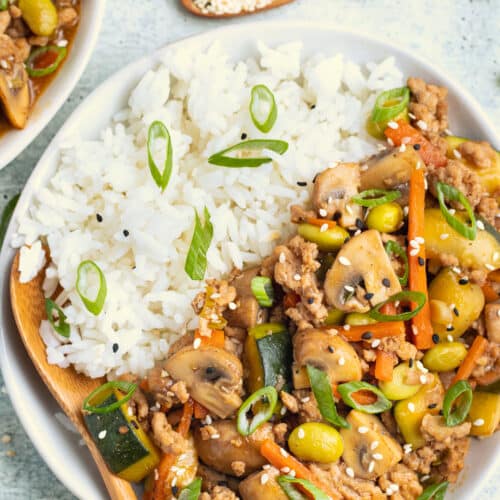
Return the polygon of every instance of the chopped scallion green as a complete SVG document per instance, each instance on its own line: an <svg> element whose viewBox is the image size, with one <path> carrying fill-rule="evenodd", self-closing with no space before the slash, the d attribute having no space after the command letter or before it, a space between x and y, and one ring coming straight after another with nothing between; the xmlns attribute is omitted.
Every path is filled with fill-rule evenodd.
<svg viewBox="0 0 500 500"><path fill-rule="evenodd" d="M191 243L185 262L185 271L192 280L202 280L205 275L207 264L207 252L211 243L213 235L213 227L208 209L205 206L204 211L204 216L205 220L203 225L196 210L195 211L195 226Z"/></svg>

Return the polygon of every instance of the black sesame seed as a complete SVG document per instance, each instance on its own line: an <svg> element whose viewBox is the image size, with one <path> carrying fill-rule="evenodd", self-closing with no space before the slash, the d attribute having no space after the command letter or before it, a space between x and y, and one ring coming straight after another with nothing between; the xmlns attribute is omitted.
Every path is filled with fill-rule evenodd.
<svg viewBox="0 0 500 500"><path fill-rule="evenodd" d="M418 151L419 149L420 151L421 145L419 144L414 144L413 146L414 150Z"/></svg>
<svg viewBox="0 0 500 500"><path fill-rule="evenodd" d="M316 108L316 105L314 104L313 103L310 107L311 110Z"/></svg>
<svg viewBox="0 0 500 500"><path fill-rule="evenodd" d="M469 282L468 278L460 278L459 281L458 281L460 285L465 285L469 283Z"/></svg>
<svg viewBox="0 0 500 500"><path fill-rule="evenodd" d="M454 314L458 317L459 317L459 312L457 308L455 306L453 309Z"/></svg>
<svg viewBox="0 0 500 500"><path fill-rule="evenodd" d="M307 182L303 181L297 181L297 185L303 187L307 186Z"/></svg>
<svg viewBox="0 0 500 500"><path fill-rule="evenodd" d="M432 336L432 340L435 344L439 343L439 341L440 339L438 334L433 334Z"/></svg>
<svg viewBox="0 0 500 500"><path fill-rule="evenodd" d="M96 218L97 222L101 223L103 220L103 218L101 214L97 213L96 216Z"/></svg>
<svg viewBox="0 0 500 500"><path fill-rule="evenodd" d="M112 348L113 352L116 353L119 349L119 344L117 343L113 343Z"/></svg>
<svg viewBox="0 0 500 500"><path fill-rule="evenodd" d="M382 281L382 283L385 287L389 288L391 285L390 280L388 278L384 278Z"/></svg>
<svg viewBox="0 0 500 500"><path fill-rule="evenodd" d="M371 339L373 335L372 332L368 332L370 331L363 333L361 336L362 339L365 340L369 340Z"/></svg>
<svg viewBox="0 0 500 500"><path fill-rule="evenodd" d="M171 486L171 491L173 495L173 496L177 496L177 494L179 490L180 489L176 486Z"/></svg>
<svg viewBox="0 0 500 500"><path fill-rule="evenodd" d="M4 194L3 197L4 200L7 200L8 199L8 195L6 194Z"/></svg>
<svg viewBox="0 0 500 500"><path fill-rule="evenodd" d="M451 326L447 326L446 331L453 331L454 329L454 327L450 325Z"/></svg>
<svg viewBox="0 0 500 500"><path fill-rule="evenodd" d="M411 358L410 357L409 363L409 367L412 368L414 360Z"/></svg>
<svg viewBox="0 0 500 500"><path fill-rule="evenodd" d="M241 140L245 140L247 138L247 134L246 133L242 133L241 136Z"/></svg>
<svg viewBox="0 0 500 500"><path fill-rule="evenodd" d="M418 263L420 266L424 266L425 264L425 259L419 256L418 259Z"/></svg>
<svg viewBox="0 0 500 500"><path fill-rule="evenodd" d="M314 299L313 297L309 297L307 300L308 304L312 304L314 303Z"/></svg>
<svg viewBox="0 0 500 500"><path fill-rule="evenodd" d="M365 227L365 225L363 221L359 218L357 218L355 222L356 227L361 230L363 230Z"/></svg>
<svg viewBox="0 0 500 500"><path fill-rule="evenodd" d="M367 292L364 296L365 299L367 300L371 300L373 298L374 294L370 292Z"/></svg>
<svg viewBox="0 0 500 500"><path fill-rule="evenodd" d="M437 407L437 403L432 403L428 405L428 409L432 409Z"/></svg>
<svg viewBox="0 0 500 500"><path fill-rule="evenodd" d="M315 174L314 179L313 177L312 183L315 183L317 178L318 174Z"/></svg>
<svg viewBox="0 0 500 500"><path fill-rule="evenodd" d="M334 352L334 348L333 347L329 345L328 347L328 351L331 353L332 353Z"/></svg>
<svg viewBox="0 0 500 500"><path fill-rule="evenodd" d="M130 233L129 232L129 231L125 229L124 231L123 229L123 235L126 237L128 237Z"/></svg>
<svg viewBox="0 0 500 500"><path fill-rule="evenodd" d="M337 221L342 217L342 213L337 211L333 216L333 220Z"/></svg>
<svg viewBox="0 0 500 500"><path fill-rule="evenodd" d="M343 243L344 244L350 241L351 238L350 237L346 237Z"/></svg>

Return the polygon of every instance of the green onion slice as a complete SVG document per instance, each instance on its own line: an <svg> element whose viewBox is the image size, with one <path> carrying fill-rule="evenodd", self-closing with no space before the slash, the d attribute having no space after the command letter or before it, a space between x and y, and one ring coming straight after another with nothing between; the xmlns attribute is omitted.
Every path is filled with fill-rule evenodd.
<svg viewBox="0 0 500 500"><path fill-rule="evenodd" d="M204 215L205 221L203 225L196 210L195 211L195 226L190 246L185 263L185 271L192 280L202 280L205 274L207 265L207 255L206 255L211 243L213 235L213 227L208 209L205 206L204 211Z"/></svg>
<svg viewBox="0 0 500 500"><path fill-rule="evenodd" d="M240 434L244 436L249 436L261 425L269 420L273 416L278 400L278 394L276 390L273 386L267 386L258 390L248 397L238 410L237 417L237 429ZM250 421L248 418L247 413L254 410L254 404L259 403L259 408Z"/></svg>
<svg viewBox="0 0 500 500"><path fill-rule="evenodd" d="M441 211L447 223L461 235L470 240L475 240L477 232L475 215L467 199L464 194L453 186L440 182L436 184L438 199ZM446 201L453 201L460 202L465 209L470 220L470 227L452 214L446 205Z"/></svg>
<svg viewBox="0 0 500 500"><path fill-rule="evenodd" d="M18 194L11 198L8 202L3 211L0 220L0 248L1 248L9 223L18 201L20 194Z"/></svg>
<svg viewBox="0 0 500 500"><path fill-rule="evenodd" d="M253 294L257 300L260 306L265 307L272 307L274 300L274 291L270 277L257 276L252 279L251 284L251 289Z"/></svg>
<svg viewBox="0 0 500 500"><path fill-rule="evenodd" d="M287 475L282 475L277 478L278 483L290 500L306 500L310 497L305 496L296 489L293 485L299 485L303 489L315 500L330 500L332 498L308 480L302 479Z"/></svg>
<svg viewBox="0 0 500 500"><path fill-rule="evenodd" d="M389 240L385 246L386 253L390 256L395 255L400 258L403 262L404 266L404 272L402 276L398 276L398 280L402 286L405 286L407 283L409 275L409 266L407 254L405 250L394 240Z"/></svg>
<svg viewBox="0 0 500 500"><path fill-rule="evenodd" d="M83 402L83 410L90 413L105 414L112 412L128 401L132 396L137 387L137 384L119 380L115 380L103 384L93 391ZM100 396L106 394L115 390L117 389L125 395L117 401L107 406L101 406L92 404L92 401L96 399L101 399Z"/></svg>
<svg viewBox="0 0 500 500"><path fill-rule="evenodd" d="M444 397L443 404L443 415L445 420L446 426L450 427L455 426L463 422L469 413L472 402L473 396L472 388L468 382L464 380L461 380L452 385L447 391ZM454 409L454 403L459 399L458 403Z"/></svg>
<svg viewBox="0 0 500 500"><path fill-rule="evenodd" d="M209 157L208 162L211 164L226 167L238 168L245 167L258 167L263 164L271 162L273 159L267 156L260 157L250 156L253 152L267 149L282 155L288 150L288 143L280 140L262 139L255 139L242 142L216 153ZM230 156L229 153L240 152L244 153L244 157L238 157Z"/></svg>
<svg viewBox="0 0 500 500"><path fill-rule="evenodd" d="M274 96L270 89L266 86L262 84L253 87L251 91L250 112L251 117L254 124L261 132L266 133L270 131L275 123L277 118L277 108Z"/></svg>
<svg viewBox="0 0 500 500"><path fill-rule="evenodd" d="M148 158L148 163L151 174L155 182L162 192L164 191L168 184L172 173L173 155L172 144L170 134L163 122L159 121L154 121L150 126L148 130L147 148ZM166 142L166 154L162 173L156 164L152 150L154 140L164 139Z"/></svg>
<svg viewBox="0 0 500 500"><path fill-rule="evenodd" d="M426 301L426 297L424 293L416 291L403 291L393 295L388 299L378 304L368 313L370 317L380 322L391 321L405 321L417 315L420 310L422 309ZM389 315L381 313L380 310L385 304L398 301L404 303L413 302L418 305L411 311L393 315Z"/></svg>
<svg viewBox="0 0 500 500"><path fill-rule="evenodd" d="M202 478L195 478L191 483L182 489L179 495L178 500L198 500L201 493L202 482Z"/></svg>
<svg viewBox="0 0 500 500"><path fill-rule="evenodd" d="M94 262L90 260L82 261L77 270L77 274L76 289L81 299L88 311L97 316L102 311L105 301L107 293L107 286L105 277L99 266Z"/></svg>
<svg viewBox="0 0 500 500"><path fill-rule="evenodd" d="M409 87L402 87L400 88L396 88L383 92L377 97L371 116L371 120L374 122L381 122L388 121L401 113L408 105L410 97Z"/></svg>
<svg viewBox="0 0 500 500"><path fill-rule="evenodd" d="M49 45L32 50L26 62L26 71L30 77L43 77L55 72L67 54L67 48L54 45ZM48 65L43 67L37 67L37 62L45 62L44 59L49 57L52 62ZM52 57L48 56L50 52ZM41 61L37 61L40 57Z"/></svg>
<svg viewBox="0 0 500 500"><path fill-rule="evenodd" d="M49 298L45 298L45 308L48 320L55 331L60 335L68 339L70 335L70 326L67 321L67 317L59 306L53 301ZM57 318L54 318L54 309L57 314Z"/></svg>
<svg viewBox="0 0 500 500"><path fill-rule="evenodd" d="M430 500L432 497L435 500L443 500L449 483L446 481L441 483L431 485L426 488L423 492L416 500Z"/></svg>
<svg viewBox="0 0 500 500"><path fill-rule="evenodd" d="M362 206L371 208L387 203L391 202L397 199L401 196L401 192L397 190L390 191L386 190L378 189L370 189L361 192L356 196L352 197L352 201Z"/></svg>
<svg viewBox="0 0 500 500"><path fill-rule="evenodd" d="M388 410L392 407L392 403L387 398L378 388L366 382L360 381L352 381L354 382L345 383L338 385L337 389L341 396L345 404L355 409L365 413L374 414L380 413ZM361 390L368 391L374 394L378 398L373 404L364 405L360 404L353 399L352 394Z"/></svg>
<svg viewBox="0 0 500 500"><path fill-rule="evenodd" d="M323 418L333 425L345 428L350 428L350 424L341 416L337 412L330 382L327 374L323 371L318 369L311 365L307 365L307 371L311 387L315 397L318 407Z"/></svg>

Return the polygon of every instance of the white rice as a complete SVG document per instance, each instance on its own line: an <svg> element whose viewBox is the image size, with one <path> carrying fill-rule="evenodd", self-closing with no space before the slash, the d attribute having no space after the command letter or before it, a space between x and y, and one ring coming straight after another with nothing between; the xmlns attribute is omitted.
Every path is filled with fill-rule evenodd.
<svg viewBox="0 0 500 500"><path fill-rule="evenodd" d="M72 138L61 148L58 168L48 184L37 191L28 212L20 217L12 246L31 245L42 238L50 248L51 263L47 270L45 293L50 296L59 282L64 290L58 299L72 328L69 341L56 334L47 321L40 326L50 362L63 367L73 364L76 369L93 377L131 372L142 374L167 352L170 344L197 322L189 303L203 284L189 279L183 269L193 230L195 208L200 214L205 206L210 210L215 235L208 253L207 277L223 277L234 266L240 268L258 262L294 230L289 221L289 205L308 201L314 175L334 162L359 160L378 151L374 141L367 135L364 124L379 91L402 85L403 79L392 58L360 66L342 57L318 55L303 62L300 41L273 48L257 43L257 58L233 63L218 42L202 53L184 49L169 53L160 67L147 72L129 97L128 106L120 111L95 141ZM283 156L273 155L274 161L259 168L229 169L207 164L208 155L239 142L244 132L250 138L265 137L253 126L248 111L250 89L257 83L265 83L274 93L279 111L278 120L267 137L289 141L289 151ZM171 132L175 163L169 186L162 195L152 179L147 164L146 134L151 121L162 120ZM95 260L106 276L108 291L103 311L97 318L87 311L75 290L76 271L81 260ZM43 258L32 255L28 262L41 263ZM33 270L28 264L24 276L32 276ZM101 224L96 219L96 214L103 215ZM306 180L306 188L296 184Z"/></svg>

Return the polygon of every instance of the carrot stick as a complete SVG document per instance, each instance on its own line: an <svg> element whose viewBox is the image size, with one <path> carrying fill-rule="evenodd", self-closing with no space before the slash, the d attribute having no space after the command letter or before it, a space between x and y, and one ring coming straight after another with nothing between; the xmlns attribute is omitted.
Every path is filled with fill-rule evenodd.
<svg viewBox="0 0 500 500"><path fill-rule="evenodd" d="M381 350L378 350L376 355L375 368L374 374L376 379L382 381L391 381L393 373L393 358L391 354Z"/></svg>
<svg viewBox="0 0 500 500"><path fill-rule="evenodd" d="M205 418L208 414L208 410L202 405L196 401L194 401L194 418L197 419L201 420Z"/></svg>
<svg viewBox="0 0 500 500"><path fill-rule="evenodd" d="M408 227L408 237L409 243L408 250L409 272L409 290L425 293L426 301L423 308L417 315L412 318L412 330L413 342L418 349L428 349L434 345L432 338L433 332L431 321L430 311L427 288L427 281L425 261L426 256L425 247L421 242L418 245L418 252L412 245L419 238L423 238L424 230L425 188L425 176L423 168L415 168L412 172L410 180Z"/></svg>
<svg viewBox="0 0 500 500"><path fill-rule="evenodd" d="M384 133L386 137L392 141L395 146L400 146L404 142L408 146L419 145L418 153L426 165L433 164L436 166L442 166L446 165L447 161L445 154L441 152L439 148L431 143L419 130L403 120L397 120L398 127L395 129L387 127Z"/></svg>
<svg viewBox="0 0 500 500"><path fill-rule="evenodd" d="M452 385L453 384L458 381L463 380L467 380L471 374L475 366L477 360L481 357L485 350L488 345L487 340L483 337L477 335L468 351L466 356L458 369L456 375L452 381Z"/></svg>
<svg viewBox="0 0 500 500"><path fill-rule="evenodd" d="M313 225L320 227L327 223L328 227L329 228L334 228L337 224L335 221L327 219L316 218L312 217L309 217L305 219L307 223Z"/></svg>
<svg viewBox="0 0 500 500"><path fill-rule="evenodd" d="M181 436L186 437L188 434L193 414L194 404L193 400L191 398L183 405L183 412L178 426L177 431Z"/></svg>
<svg viewBox="0 0 500 500"><path fill-rule="evenodd" d="M490 284L486 284L481 287L485 300L486 303L494 302L500 298L499 294L496 292Z"/></svg>
<svg viewBox="0 0 500 500"><path fill-rule="evenodd" d="M271 464L279 470L287 467L291 470L295 471L295 477L309 481L322 490L325 491L325 485L319 483L308 468L273 441L269 439L265 439L261 445L260 452ZM338 498L338 495L334 495L330 490L325 492L333 498Z"/></svg>
<svg viewBox="0 0 500 500"><path fill-rule="evenodd" d="M205 335L201 335L199 329L195 329L195 339L200 339L202 346L206 346L217 347L223 349L225 340L224 335L224 330L211 330L211 335L209 336Z"/></svg>
<svg viewBox="0 0 500 500"><path fill-rule="evenodd" d="M405 334L405 329L404 322L400 321L396 321L392 322L384 322L365 325L349 326L348 328L345 326L324 326L320 328L324 329L335 330L349 341L355 342L365 340L379 339L391 336L396 336Z"/></svg>

